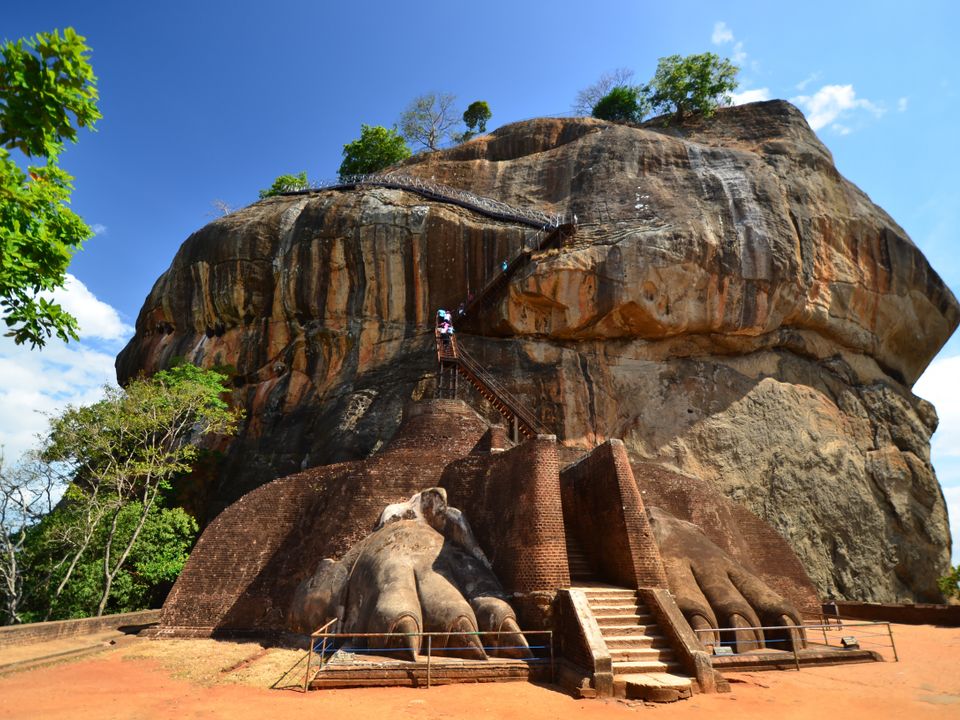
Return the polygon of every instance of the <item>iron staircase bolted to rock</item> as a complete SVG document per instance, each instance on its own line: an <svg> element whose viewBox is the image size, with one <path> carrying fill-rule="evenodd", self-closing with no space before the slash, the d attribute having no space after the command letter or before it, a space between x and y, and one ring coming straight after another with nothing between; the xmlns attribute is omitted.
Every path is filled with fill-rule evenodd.
<svg viewBox="0 0 960 720"><path fill-rule="evenodd" d="M448 336L444 339L438 332L436 339L438 363L437 397L455 398L458 390L458 377L462 376L508 421L513 441L518 442L521 435L530 438L540 434L547 434L547 431L516 397L505 388L459 345L455 336Z"/></svg>

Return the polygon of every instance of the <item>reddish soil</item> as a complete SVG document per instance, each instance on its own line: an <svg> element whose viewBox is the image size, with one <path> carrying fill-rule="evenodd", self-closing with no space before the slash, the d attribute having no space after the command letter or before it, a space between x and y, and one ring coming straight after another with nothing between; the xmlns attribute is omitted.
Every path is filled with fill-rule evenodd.
<svg viewBox="0 0 960 720"><path fill-rule="evenodd" d="M402 688L315 691L305 696L291 690L270 690L238 685L205 685L174 678L157 660L130 657L120 649L96 657L0 677L0 718L88 719L223 718L238 720L306 715L340 720L381 718L423 720L446 718L538 720L542 718L615 719L652 711L657 718L713 717L870 720L960 717L960 629L923 626L894 626L901 662L729 675L734 692L723 695L702 695L670 705L647 705L614 701L576 700L552 689L521 683L447 686L421 690Z"/></svg>

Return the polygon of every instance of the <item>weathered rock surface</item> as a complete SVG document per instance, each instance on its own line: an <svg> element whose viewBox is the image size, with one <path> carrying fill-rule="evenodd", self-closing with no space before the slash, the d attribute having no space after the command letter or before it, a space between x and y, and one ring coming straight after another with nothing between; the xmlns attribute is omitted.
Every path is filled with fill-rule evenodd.
<svg viewBox="0 0 960 720"><path fill-rule="evenodd" d="M588 447L608 437L622 437L637 462L653 462L706 480L771 523L789 540L824 594L867 600L932 599L949 557L950 538L943 499L929 460L929 438L936 425L936 412L908 389L960 321L957 301L897 224L835 170L830 154L791 105L777 101L723 110L713 119L671 128L632 128L588 119L538 120L515 124L456 148L412 159L402 170L518 205L578 215L579 230L566 246L541 253L517 275L492 309L462 329L461 342L570 446ZM304 467L367 456L395 430L405 399L432 392L432 322L436 307L454 307L520 247L531 231L405 191L370 188L267 199L217 221L190 236L151 292L138 319L136 336L117 360L119 379L165 367L175 356L234 369L236 402L248 412L247 424L228 451L208 506L216 509L263 482Z"/></svg>

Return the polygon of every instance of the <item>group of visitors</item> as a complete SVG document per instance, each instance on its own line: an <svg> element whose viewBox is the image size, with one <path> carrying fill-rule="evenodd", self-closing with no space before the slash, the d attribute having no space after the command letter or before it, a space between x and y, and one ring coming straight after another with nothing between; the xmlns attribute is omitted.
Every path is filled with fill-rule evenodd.
<svg viewBox="0 0 960 720"><path fill-rule="evenodd" d="M451 313L444 309L439 309L437 313L436 332L445 345L449 345L454 332L452 321Z"/></svg>
<svg viewBox="0 0 960 720"><path fill-rule="evenodd" d="M437 311L436 328L436 333L446 345L450 345L450 340L454 333L454 329L451 311L442 308ZM474 295L471 291L468 296L467 301L461 302L456 312L458 320L465 317L467 305L474 300ZM503 260L500 266L501 272L506 272L508 268L508 260Z"/></svg>

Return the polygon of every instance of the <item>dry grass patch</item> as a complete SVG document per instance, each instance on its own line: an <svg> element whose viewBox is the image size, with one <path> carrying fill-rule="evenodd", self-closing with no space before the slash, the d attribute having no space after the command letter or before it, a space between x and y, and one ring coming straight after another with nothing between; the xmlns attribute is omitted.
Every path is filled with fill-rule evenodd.
<svg viewBox="0 0 960 720"><path fill-rule="evenodd" d="M206 686L237 684L263 688L282 687L302 682L305 651L266 646L256 641L239 642L209 639L159 639L139 643L123 652L122 657L127 660L147 659L156 661L174 677L191 681Z"/></svg>

